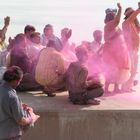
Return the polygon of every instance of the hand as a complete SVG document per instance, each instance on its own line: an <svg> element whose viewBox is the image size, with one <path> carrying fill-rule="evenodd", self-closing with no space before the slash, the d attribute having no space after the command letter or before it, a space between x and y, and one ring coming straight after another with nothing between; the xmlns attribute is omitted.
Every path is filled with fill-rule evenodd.
<svg viewBox="0 0 140 140"><path fill-rule="evenodd" d="M140 10L140 2L138 2L138 7Z"/></svg>
<svg viewBox="0 0 140 140"><path fill-rule="evenodd" d="M28 105L24 103L22 103L22 106L24 109L28 107Z"/></svg>
<svg viewBox="0 0 140 140"><path fill-rule="evenodd" d="M24 110L33 112L33 109L26 104L24 103L23 102L22 106Z"/></svg>
<svg viewBox="0 0 140 140"><path fill-rule="evenodd" d="M117 6L119 9L122 8L120 3L117 3Z"/></svg>
<svg viewBox="0 0 140 140"><path fill-rule="evenodd" d="M4 25L7 26L9 25L10 21L10 17L8 16L4 18Z"/></svg>
<svg viewBox="0 0 140 140"><path fill-rule="evenodd" d="M8 40L9 44L11 43L13 39L12 39L10 36Z"/></svg>

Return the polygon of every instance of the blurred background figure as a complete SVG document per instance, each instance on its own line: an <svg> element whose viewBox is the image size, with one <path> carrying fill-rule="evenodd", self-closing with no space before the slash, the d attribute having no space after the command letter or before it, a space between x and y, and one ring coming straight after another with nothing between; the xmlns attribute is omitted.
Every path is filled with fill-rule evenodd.
<svg viewBox="0 0 140 140"><path fill-rule="evenodd" d="M133 85L134 87L135 83L137 83L135 79L137 73L138 65L138 56L140 44L140 39L139 35L140 29L140 25L137 17L140 12L140 1L138 4L138 8L139 9L135 10L134 9L130 7L126 8L124 15L125 15L124 22L122 24L123 31L124 35L128 50L129 50L129 52L131 60L131 76L127 82L123 87L123 90L126 91L131 91L129 92L133 91Z"/></svg>
<svg viewBox="0 0 140 140"><path fill-rule="evenodd" d="M27 52L29 59L31 62L31 68L33 72L36 65L38 57L40 52L45 46L42 46L41 44L41 40L40 33L38 32L32 32L30 36L30 41L31 41L29 45L27 47Z"/></svg>
<svg viewBox="0 0 140 140"><path fill-rule="evenodd" d="M6 65L6 56L8 52L7 49L7 44L5 42L6 38L6 34L8 27L10 23L10 17L8 16L4 18L4 26L0 31L0 67L2 67Z"/></svg>
<svg viewBox="0 0 140 140"><path fill-rule="evenodd" d="M10 51L9 57L11 57L7 60L10 62L7 62L7 67L15 66L19 66L23 71L23 73L31 72L30 71L30 61L27 54L26 47L26 38L24 34L20 33L21 34L17 34L14 39L13 41L12 48Z"/></svg>
<svg viewBox="0 0 140 140"><path fill-rule="evenodd" d="M102 43L102 35L103 37L102 32L101 30L96 30L93 32L93 36L94 40L91 42L90 47L90 48L92 52L97 54L98 52L99 54L99 51L101 48L103 44Z"/></svg>
<svg viewBox="0 0 140 140"><path fill-rule="evenodd" d="M66 68L68 68L69 64L74 61L77 60L75 53L75 51L73 51L75 47L74 43L70 43L70 41L69 40L72 34L72 30L66 27L62 29L61 32L61 41L63 45L63 48L61 52L64 57L65 63Z"/></svg>
<svg viewBox="0 0 140 140"><path fill-rule="evenodd" d="M47 45L49 41L49 40L53 40L55 43L55 47L56 45L55 49L58 51L61 51L63 48L62 42L61 41L58 37L54 35L53 26L51 24L47 24L44 28L43 33L41 37L41 43L43 46L47 46Z"/></svg>
<svg viewBox="0 0 140 140"><path fill-rule="evenodd" d="M26 25L24 29L24 34L26 38L26 45L30 45L31 41L30 37L32 33L36 31L35 27L31 25Z"/></svg>
<svg viewBox="0 0 140 140"><path fill-rule="evenodd" d="M117 93L120 92L121 92L121 90L118 86L123 84L129 79L130 75L130 70L131 64L128 50L124 39L123 34L121 30L118 25L119 25L122 11L122 7L121 7L120 3L117 3L118 10L117 13L111 10L112 11L106 11L105 23L104 30L104 40L105 40L103 52L104 71L105 77L105 92L108 93L109 91L109 86L111 83L114 84L114 88L113 92Z"/></svg>
<svg viewBox="0 0 140 140"><path fill-rule="evenodd" d="M91 42L89 42L88 48L89 56L88 65L89 75L94 75L92 74L96 75L95 74L99 76L99 74L100 74L102 70L101 71L102 67L102 57L103 47L102 38L103 34L102 36L102 31L100 30L96 30L93 32L93 36L94 40Z"/></svg>

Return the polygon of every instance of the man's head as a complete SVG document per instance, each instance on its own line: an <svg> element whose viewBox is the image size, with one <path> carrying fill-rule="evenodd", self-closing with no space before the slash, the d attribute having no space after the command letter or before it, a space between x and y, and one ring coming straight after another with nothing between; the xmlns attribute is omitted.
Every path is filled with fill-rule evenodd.
<svg viewBox="0 0 140 140"><path fill-rule="evenodd" d="M24 34L22 33L20 33L16 35L14 39L14 45L18 45L19 47L24 48L26 47L26 38Z"/></svg>
<svg viewBox="0 0 140 140"><path fill-rule="evenodd" d="M82 63L86 62L88 58L88 53L86 49L87 48L81 47L83 46L78 46L78 48L77 46L75 50L76 54L76 55L79 61Z"/></svg>
<svg viewBox="0 0 140 140"><path fill-rule="evenodd" d="M102 38L102 31L100 30L95 30L93 33L94 40L98 42L101 42Z"/></svg>
<svg viewBox="0 0 140 140"><path fill-rule="evenodd" d="M126 19L134 12L133 8L129 7L127 8L126 9L124 13L125 17L124 19Z"/></svg>
<svg viewBox="0 0 140 140"><path fill-rule="evenodd" d="M41 38L40 37L40 33L38 32L33 32L30 36L31 41L36 44L40 44Z"/></svg>
<svg viewBox="0 0 140 140"><path fill-rule="evenodd" d="M51 24L47 24L44 28L44 32L45 36L52 36L53 34L53 26Z"/></svg>
<svg viewBox="0 0 140 140"><path fill-rule="evenodd" d="M27 38L30 39L30 35L34 32L36 31L34 30L36 30L34 26L30 25L26 25L24 29L24 33Z"/></svg>
<svg viewBox="0 0 140 140"><path fill-rule="evenodd" d="M56 45L54 40L49 40L47 46L48 47L56 49Z"/></svg>
<svg viewBox="0 0 140 140"><path fill-rule="evenodd" d="M111 9L109 8L105 10L106 16L105 17L105 21L104 19L105 24L114 19L116 15L117 11L117 9Z"/></svg>
<svg viewBox="0 0 140 140"><path fill-rule="evenodd" d="M22 79L23 75L23 71L21 70L22 69L17 66L11 66L13 67L9 67L6 71L3 76L3 80L10 84L13 88L16 88L20 83Z"/></svg>
<svg viewBox="0 0 140 140"><path fill-rule="evenodd" d="M67 40L68 39L70 38L72 34L72 30L66 27L62 29L61 32L61 37Z"/></svg>

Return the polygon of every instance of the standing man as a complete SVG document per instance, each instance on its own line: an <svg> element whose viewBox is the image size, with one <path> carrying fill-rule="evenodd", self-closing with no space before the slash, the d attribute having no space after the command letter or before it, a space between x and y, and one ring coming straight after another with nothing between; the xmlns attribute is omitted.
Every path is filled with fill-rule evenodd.
<svg viewBox="0 0 140 140"><path fill-rule="evenodd" d="M23 74L22 70L18 67L16 66L12 66L4 73L3 77L4 83L0 85L0 140L21 140L22 131L21 126L27 125L32 123L33 120L30 118L25 118L24 116L22 104L19 99L16 93L15 89L19 84L22 79L23 75ZM31 110L31 108L27 108L30 110Z"/></svg>
<svg viewBox="0 0 140 140"><path fill-rule="evenodd" d="M134 90L132 89L135 82L133 81L135 81L135 77L137 72L138 60L138 54L140 43L140 39L139 35L140 29L140 25L138 20L137 17L140 12L140 1L138 4L138 9L136 10L134 10L130 7L126 9L124 14L125 16L125 20L122 25L124 35L128 50L130 55L131 61L131 75L129 79L123 87L123 90L132 91Z"/></svg>

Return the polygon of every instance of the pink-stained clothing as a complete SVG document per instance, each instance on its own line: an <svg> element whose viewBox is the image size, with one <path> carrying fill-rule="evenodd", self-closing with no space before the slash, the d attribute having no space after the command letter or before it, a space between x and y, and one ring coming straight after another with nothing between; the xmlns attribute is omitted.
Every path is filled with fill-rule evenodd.
<svg viewBox="0 0 140 140"><path fill-rule="evenodd" d="M72 50L72 48L71 50L72 44L71 46L68 40L64 42L64 40L63 42L61 38L61 40L63 45L63 50L62 48L61 54L63 55L65 63L65 67L68 68L71 62L77 61L77 58L75 54Z"/></svg>
<svg viewBox="0 0 140 140"><path fill-rule="evenodd" d="M122 26L124 35L128 50L129 50L129 52L131 60L131 75L129 79L126 83L123 88L126 90L131 89L133 88L135 77L137 73L138 61L138 53L140 45L140 38L139 34L140 30L140 27L136 25L137 18L136 18L139 13L140 13L140 9L138 9L132 13L123 23Z"/></svg>
<svg viewBox="0 0 140 140"><path fill-rule="evenodd" d="M90 47L91 51L94 53L98 53L98 52L101 48L102 47L102 43L100 43L94 40L94 41L91 42Z"/></svg>
<svg viewBox="0 0 140 140"><path fill-rule="evenodd" d="M49 39L43 34L42 33L41 39L41 43L43 46L47 46Z"/></svg>
<svg viewBox="0 0 140 140"><path fill-rule="evenodd" d="M44 47L45 49L45 46L43 46L40 44L31 43L28 47L27 45L27 52L28 56L32 63L33 62L36 60L37 60L39 53Z"/></svg>
<svg viewBox="0 0 140 140"><path fill-rule="evenodd" d="M104 35L105 41L103 53L104 68L105 74L106 79L111 82L114 83L114 82L120 84L118 83L123 83L127 81L130 75L130 71L131 65L129 53L127 47L121 30L117 27L114 30L110 31L106 30L106 29L107 24L105 27L105 33ZM125 76L122 79L122 77L124 74Z"/></svg>
<svg viewBox="0 0 140 140"><path fill-rule="evenodd" d="M49 40L53 40L55 43L56 47L54 48L58 51L61 51L63 49L63 45L61 41L57 36L53 35L49 37L48 37L43 34L42 33L41 39L41 43L43 46L47 46L47 45L49 41Z"/></svg>
<svg viewBox="0 0 140 140"><path fill-rule="evenodd" d="M129 50L129 51L134 50L138 51L140 44L139 30L137 28L134 22L135 21L129 21L127 20L123 22L122 26L124 35L127 45L127 46Z"/></svg>

